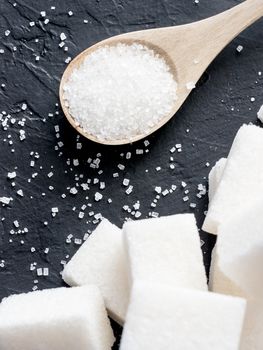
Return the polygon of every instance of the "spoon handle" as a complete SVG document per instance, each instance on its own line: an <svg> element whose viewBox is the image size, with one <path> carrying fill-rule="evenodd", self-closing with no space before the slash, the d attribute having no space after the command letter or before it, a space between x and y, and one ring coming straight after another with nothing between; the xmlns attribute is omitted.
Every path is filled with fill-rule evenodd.
<svg viewBox="0 0 263 350"><path fill-rule="evenodd" d="M222 13L207 20L213 20L216 25L214 35L215 35L214 39L217 40L217 39L225 46L244 30L252 24L263 16L263 0L247 0L242 3L229 10Z"/></svg>

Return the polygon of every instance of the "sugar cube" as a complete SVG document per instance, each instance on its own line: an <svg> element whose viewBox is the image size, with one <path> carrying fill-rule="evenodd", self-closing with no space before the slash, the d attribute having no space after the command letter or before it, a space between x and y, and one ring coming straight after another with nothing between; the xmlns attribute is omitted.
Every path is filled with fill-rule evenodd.
<svg viewBox="0 0 263 350"><path fill-rule="evenodd" d="M263 338L263 303L262 298L257 300L249 299L247 302L247 310L244 323L243 330L240 343L240 350L262 350Z"/></svg>
<svg viewBox="0 0 263 350"><path fill-rule="evenodd" d="M162 350L195 350L199 349L206 350L238 350L244 315L246 302L240 298L227 296L203 291L171 287L171 286L155 284L150 282L136 281L132 289L131 298L128 310L120 347L121 350L143 350L147 349Z"/></svg>
<svg viewBox="0 0 263 350"><path fill-rule="evenodd" d="M0 305L0 350L73 350L84 350L88 349L93 350L110 350L114 342L114 338L104 306L103 299L97 287L93 286L86 286L84 287L51 289L10 296L4 299Z"/></svg>
<svg viewBox="0 0 263 350"><path fill-rule="evenodd" d="M124 249L121 229L110 223L107 219L103 219L94 231L79 249L65 267L62 276L65 282L72 286L89 284L93 284L99 287L104 298L106 307L111 317L119 323L123 324L127 308L129 297L129 288L126 257Z"/></svg>
<svg viewBox="0 0 263 350"><path fill-rule="evenodd" d="M225 294L241 296L248 300L248 308L244 326L244 330L242 340L242 350L261 349L263 341L263 301L262 303L263 288L262 284L263 272L262 268L263 264L263 222L262 211L263 201L262 199L256 203L247 203L247 208L234 217L221 224L218 229L218 237L216 245L214 249L210 273L210 290Z"/></svg>
<svg viewBox="0 0 263 350"><path fill-rule="evenodd" d="M127 250L130 263L130 267L131 281L133 282L138 279L156 281L159 283L165 283L180 287L186 287L207 290L206 276L204 266L200 240L194 216L193 214L181 214L164 217L147 219L136 221L130 221L124 224L123 231L125 246Z"/></svg>
<svg viewBox="0 0 263 350"><path fill-rule="evenodd" d="M223 176L218 186L218 188L211 203L205 220L203 226L204 230L217 235L218 226L230 216L233 217L241 211L248 202L253 202L255 198L259 198L259 194L263 192L263 165L262 161L263 153L263 129L252 125L243 125L239 130L232 145L224 171Z"/></svg>
<svg viewBox="0 0 263 350"><path fill-rule="evenodd" d="M220 159L219 159L211 170L209 174L209 191L208 195L209 199L209 202L211 202L214 196L220 182L223 175L223 174L227 159L226 158L222 158Z"/></svg>
<svg viewBox="0 0 263 350"><path fill-rule="evenodd" d="M263 198L261 200L255 203L247 203L247 208L234 217L227 220L219 226L218 231L221 234L218 238L214 254L215 258L212 265L211 286L220 292L221 279L217 275L217 271L224 275L231 284L238 286L238 291L234 294L246 297L251 296L260 298L263 294L263 287L262 283L263 273L263 233L262 229L263 225L262 209L263 205ZM224 285L222 292L226 292Z"/></svg>

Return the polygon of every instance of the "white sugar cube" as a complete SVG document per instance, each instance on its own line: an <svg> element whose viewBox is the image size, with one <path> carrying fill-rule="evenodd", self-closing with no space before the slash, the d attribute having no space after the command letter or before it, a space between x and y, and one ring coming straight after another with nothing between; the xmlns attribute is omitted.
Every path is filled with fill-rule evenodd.
<svg viewBox="0 0 263 350"><path fill-rule="evenodd" d="M234 217L227 220L219 226L218 230L219 236L213 254L214 255L211 270L210 284L213 289L220 292L228 293L226 285L222 285L222 281L227 279L228 284L232 286L230 290L234 295L238 295L246 297L261 297L263 294L263 286L262 282L263 276L263 218L262 214L263 202L262 198L258 203L247 203L247 208Z"/></svg>
<svg viewBox="0 0 263 350"><path fill-rule="evenodd" d="M51 289L42 291L31 292L26 294L14 295L4 299L0 305L0 350L6 350L87 350L110 350L114 342L114 338L103 302L103 299L97 287L93 286L86 286L84 287Z"/></svg>
<svg viewBox="0 0 263 350"><path fill-rule="evenodd" d="M107 219L103 219L95 230L83 244L65 267L62 276L65 282L72 286L77 285L93 284L99 287L104 298L106 306L109 312L110 316L120 324L124 322L126 312L129 298L129 287L127 275L127 266L126 257L123 245L122 232L119 228L112 224Z"/></svg>
<svg viewBox="0 0 263 350"><path fill-rule="evenodd" d="M218 226L226 220L229 216L233 217L240 212L248 202L253 202L263 191L263 164L262 160L263 154L263 129L252 125L243 125L238 132L232 145L224 171L223 176L213 199L210 204L208 212L203 225L204 230L217 235Z"/></svg>
<svg viewBox="0 0 263 350"><path fill-rule="evenodd" d="M242 342L242 350L261 349L263 342L263 301L262 303L263 287L262 283L263 275L263 219L262 214L263 198L258 203L247 203L247 208L231 219L221 224L218 229L218 234L217 243L214 249L210 273L210 289L220 293L245 297L248 301L248 309L245 321Z"/></svg>
<svg viewBox="0 0 263 350"><path fill-rule="evenodd" d="M243 330L240 343L240 350L262 350L263 338L263 303L262 298L255 300L249 299L247 302L247 310L244 323Z"/></svg>
<svg viewBox="0 0 263 350"><path fill-rule="evenodd" d="M195 290L176 288L165 285L161 285L137 281L133 287L120 347L121 350L146 350L150 349L161 350L238 350L246 302L242 299L223 295Z"/></svg>
<svg viewBox="0 0 263 350"><path fill-rule="evenodd" d="M221 159L217 161L213 168L211 170L209 174L209 191L208 195L209 197L209 201L211 202L214 196L222 177L226 163L227 159L225 158L221 158Z"/></svg>
<svg viewBox="0 0 263 350"><path fill-rule="evenodd" d="M204 266L200 240L194 216L193 214L181 214L164 217L140 220L141 221L130 221L124 224L123 229L124 239L130 262L130 269L132 282L138 279L155 281L159 283L165 283L180 287L191 288L195 288L203 290L207 290L206 276Z"/></svg>

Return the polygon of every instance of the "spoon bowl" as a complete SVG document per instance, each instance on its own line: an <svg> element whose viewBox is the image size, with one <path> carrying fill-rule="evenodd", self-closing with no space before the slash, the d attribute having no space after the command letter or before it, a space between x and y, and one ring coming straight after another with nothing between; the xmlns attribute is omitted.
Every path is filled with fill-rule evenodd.
<svg viewBox="0 0 263 350"><path fill-rule="evenodd" d="M172 74L176 82L177 80L177 75L176 68L174 62L162 48L152 43L145 40L135 39L129 37L134 33L130 33L121 35L110 38L100 42L90 47L83 51L77 56L71 62L66 69L62 77L60 85L60 90L59 92L61 105L64 113L69 122L80 134L89 139L95 142L103 144L112 145L120 145L135 142L151 134L157 130L167 122L177 111L181 104L178 106L176 102L171 111L168 115L164 116L160 122L150 129L148 133L139 134L128 139L106 140L102 140L98 138L94 135L88 133L76 123L67 106L63 97L63 92L64 86L75 69L80 67L86 57L99 48L105 46L115 46L120 43L128 45L131 45L135 43L140 44L152 50L164 59L166 63L169 67ZM178 92L178 86L177 89Z"/></svg>
<svg viewBox="0 0 263 350"><path fill-rule="evenodd" d="M189 83L194 86L207 68L214 59L228 43L234 39L239 33L263 16L263 0L247 0L239 5L218 15L193 23L172 27L152 29L139 31L118 35L102 41L81 52L68 66L63 75L61 80L59 93L61 105L64 113L71 125L81 134L85 137L98 143L110 145L120 145L135 142L148 136L160 128L172 118L184 102L192 90ZM155 126L145 133L137 135L128 139L102 140L82 129L76 122L71 114L63 96L64 86L74 70L80 66L86 57L99 48L103 46L113 46L119 43L123 43L129 45L136 43L142 44L152 50L164 59L174 77L177 84L177 98L169 114L165 115Z"/></svg>

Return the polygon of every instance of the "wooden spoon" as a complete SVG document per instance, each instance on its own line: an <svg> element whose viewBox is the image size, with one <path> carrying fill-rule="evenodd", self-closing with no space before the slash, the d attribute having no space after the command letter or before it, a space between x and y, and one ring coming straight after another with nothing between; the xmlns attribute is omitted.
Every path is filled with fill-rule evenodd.
<svg viewBox="0 0 263 350"><path fill-rule="evenodd" d="M61 80L59 93L61 105L66 117L72 126L81 134L89 139L99 143L111 145L117 145L130 143L141 139L156 131L171 119L186 99L192 89L186 88L187 83L192 82L196 83L209 65L225 46L237 36L241 32L261 17L263 16L263 0L247 0L239 5L218 15L194 23L178 26L137 31L115 36L100 42L83 51L70 63L65 71ZM115 45L120 42L130 44L134 42L141 43L154 50L164 58L169 65L172 72L178 84L177 91L177 99L170 113L166 116L148 132L144 134L139 134L131 139L113 140L100 140L95 136L84 131L81 127L77 125L72 115L71 116L63 98L63 86L75 68L79 67L83 60L92 52L102 46L109 45Z"/></svg>

